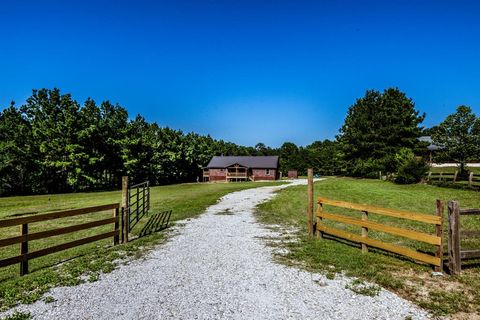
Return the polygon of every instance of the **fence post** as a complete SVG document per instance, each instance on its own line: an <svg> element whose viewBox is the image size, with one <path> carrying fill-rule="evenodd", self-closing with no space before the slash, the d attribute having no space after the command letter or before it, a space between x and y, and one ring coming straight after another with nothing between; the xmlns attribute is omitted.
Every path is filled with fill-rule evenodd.
<svg viewBox="0 0 480 320"><path fill-rule="evenodd" d="M136 190L136 221L138 224L139 218L139 187L137 187Z"/></svg>
<svg viewBox="0 0 480 320"><path fill-rule="evenodd" d="M454 175L453 182L456 182L458 174L458 170L456 170Z"/></svg>
<svg viewBox="0 0 480 320"><path fill-rule="evenodd" d="M28 236L28 224L26 223L21 225L22 242L21 245L21 255L23 255L23 259L20 263L20 275L23 276L27 274L28 274L28 245L27 234Z"/></svg>
<svg viewBox="0 0 480 320"><path fill-rule="evenodd" d="M428 183L430 181L432 172L430 171L429 171L427 179Z"/></svg>
<svg viewBox="0 0 480 320"><path fill-rule="evenodd" d="M318 239L323 238L323 232L322 232L317 228L320 226L322 219L322 218L318 216L323 210L323 205L322 203L318 203L317 211L316 228L315 226L316 231L316 235Z"/></svg>
<svg viewBox="0 0 480 320"><path fill-rule="evenodd" d="M443 231L444 209L444 202L438 199L436 201L436 213L441 219L440 225L436 225L436 235L441 238L440 239L440 245L437 246L436 257L440 259L441 265L437 267L436 265L435 270L435 271L439 272L443 272Z"/></svg>
<svg viewBox="0 0 480 320"><path fill-rule="evenodd" d="M113 217L115 218L114 227L114 231L119 232L119 209L118 207L113 210ZM119 235L117 232L114 236L114 245L118 245L119 243Z"/></svg>
<svg viewBox="0 0 480 320"><path fill-rule="evenodd" d="M313 169L309 168L308 171L308 187L307 185L308 193L308 198L307 219L307 227L309 235L313 235L314 233L314 229L313 220L314 212L313 207L314 209L313 200L314 196L313 175Z"/></svg>
<svg viewBox="0 0 480 320"><path fill-rule="evenodd" d="M473 178L473 172L470 172L469 176L469 180L468 185L470 187L472 186Z"/></svg>
<svg viewBox="0 0 480 320"><path fill-rule="evenodd" d="M449 263L449 269L452 274L459 274L461 271L460 245L459 222L460 210L458 201L449 201L448 204L449 234L448 241Z"/></svg>
<svg viewBox="0 0 480 320"><path fill-rule="evenodd" d="M151 210L150 209L150 188L149 181L147 181L147 211Z"/></svg>
<svg viewBox="0 0 480 320"><path fill-rule="evenodd" d="M368 228L362 226L362 238L368 238ZM367 221L368 219L368 211L363 211L362 214L362 221ZM366 253L368 252L368 248L367 244L363 243L361 245L362 249L362 253Z"/></svg>
<svg viewBox="0 0 480 320"><path fill-rule="evenodd" d="M128 184L128 176L123 176L122 179L122 243L127 243L128 241L129 225L129 205Z"/></svg>

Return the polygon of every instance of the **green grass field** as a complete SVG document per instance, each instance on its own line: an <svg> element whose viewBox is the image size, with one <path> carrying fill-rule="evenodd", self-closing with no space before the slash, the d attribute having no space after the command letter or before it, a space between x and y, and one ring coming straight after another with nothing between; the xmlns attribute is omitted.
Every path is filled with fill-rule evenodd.
<svg viewBox="0 0 480 320"><path fill-rule="evenodd" d="M61 285L74 285L84 281L95 281L101 272L109 272L115 268L114 261L141 256L144 251L162 241L165 233L159 232L132 241L125 245L113 246L113 239L107 239L31 260L29 264L30 274L20 278L18 264L0 269L0 310L4 310L18 302L28 303L37 300L51 287ZM151 211L132 230L133 237L139 234L151 215L167 210L173 210L171 222L194 217L203 212L208 206L213 204L222 196L231 192L268 185L278 185L280 182L244 182L246 183L186 184L151 187ZM121 202L121 191L114 192L101 192L14 197L0 198L0 219L39 214L48 212L86 207ZM112 212L103 212L30 224L28 232L42 231L111 217ZM31 251L105 232L112 230L112 224L73 233L29 242L29 250ZM19 244L0 248L0 259L19 255ZM1 228L0 239L19 235L19 227Z"/></svg>
<svg viewBox="0 0 480 320"><path fill-rule="evenodd" d="M306 236L306 186L298 186L282 190L276 198L258 208L258 219L267 224L280 225L299 228L299 242L288 242L284 244L291 252L285 257L278 257L282 261L289 264L298 264L308 269L323 272L330 276L339 272L373 282L392 290L437 314L454 314L462 311L469 312L480 312L480 269L478 263L474 261L464 266L465 271L459 276L431 277L432 267L417 264L410 260L371 248L368 254L362 254L358 246L342 240L326 239L317 239ZM386 181L344 178L329 178L315 184L315 195L333 199L429 214L435 214L435 199L459 201L462 207L480 208L480 192L444 188L428 185L397 185ZM388 242L434 253L434 246L378 232L369 232L369 236ZM402 226L418 231L434 232L433 226L400 219L370 214L368 219L396 226ZM462 217L462 229L480 230L480 217ZM361 213L329 206L323 206L328 212L339 213L359 218ZM324 221L328 224L360 235L360 228ZM480 248L479 238L472 241L463 241L462 248Z"/></svg>

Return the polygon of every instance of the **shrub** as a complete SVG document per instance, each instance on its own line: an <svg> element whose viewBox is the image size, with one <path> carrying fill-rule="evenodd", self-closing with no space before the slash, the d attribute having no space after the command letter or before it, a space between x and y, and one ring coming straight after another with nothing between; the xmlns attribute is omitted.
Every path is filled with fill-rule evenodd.
<svg viewBox="0 0 480 320"><path fill-rule="evenodd" d="M384 168L383 164L378 160L372 159L369 159L365 160L359 160L357 161L352 169L352 175L355 176L369 178L378 178L379 171L382 171Z"/></svg>
<svg viewBox="0 0 480 320"><path fill-rule="evenodd" d="M395 178L395 183L404 184L409 184L416 183L420 182L427 172L428 172L429 168L427 164L423 158L414 157L407 160L401 165L398 168L397 174Z"/></svg>

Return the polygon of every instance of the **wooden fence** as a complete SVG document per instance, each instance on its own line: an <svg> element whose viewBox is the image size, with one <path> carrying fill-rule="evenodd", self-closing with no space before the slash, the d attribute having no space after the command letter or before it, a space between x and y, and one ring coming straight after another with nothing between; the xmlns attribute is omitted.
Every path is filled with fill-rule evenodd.
<svg viewBox="0 0 480 320"><path fill-rule="evenodd" d="M470 238L480 238L480 231L468 231L460 229L460 216L465 215L480 215L480 209L461 209L460 204L456 201L448 201L448 208L449 231L448 244L449 266L450 274L459 274L461 271L461 261L471 259L480 259L480 248L476 250L461 250L461 239Z"/></svg>
<svg viewBox="0 0 480 320"><path fill-rule="evenodd" d="M309 181L308 194L309 202L307 210L307 225L310 234L315 231L320 238L324 234L328 234L354 242L360 243L362 247L362 252L367 252L369 246L392 252L401 255L435 266L435 270L442 271L443 267L443 221L444 205L442 201L437 200L436 207L436 215L429 215L412 212L376 207L368 205L352 203L322 198L318 198L317 217L317 222L313 225L313 181L309 176ZM433 245L437 248L434 256L423 253L404 247L372 238L368 236L368 230L374 230L399 236ZM369 214L375 214L420 222L435 226L435 234L430 234L421 232L383 224L368 220ZM327 219L345 224L357 226L362 228L361 235L356 234L327 226L323 223L323 219ZM328 205L362 212L361 219L351 217L327 212L323 210L323 205Z"/></svg>
<svg viewBox="0 0 480 320"><path fill-rule="evenodd" d="M112 237L114 245L118 245L120 232L119 225L119 203L105 205L50 213L2 220L0 220L0 229L5 227L20 226L20 235L13 237L4 239L0 239L0 247L3 247L16 244L20 244L20 255L0 260L0 267L3 267L19 263L20 265L20 275L24 275L28 273L28 264L29 260L99 240ZM28 251L30 241L46 238L88 229L108 224L113 224L113 230L109 232L103 233L73 241L57 245L31 252ZM112 209L113 217L105 219L59 228L51 230L29 233L29 224L39 222L81 215L100 212Z"/></svg>
<svg viewBox="0 0 480 320"><path fill-rule="evenodd" d="M458 170L454 172L429 172L427 176L427 182L444 182L459 183L460 181L458 174ZM480 186L480 174L474 174L473 172L469 172L468 180L461 180L467 182L469 187L476 186Z"/></svg>
<svg viewBox="0 0 480 320"><path fill-rule="evenodd" d="M431 172L431 170L428 174L427 179L428 182L456 182L457 180L458 175L458 171L452 172Z"/></svg>

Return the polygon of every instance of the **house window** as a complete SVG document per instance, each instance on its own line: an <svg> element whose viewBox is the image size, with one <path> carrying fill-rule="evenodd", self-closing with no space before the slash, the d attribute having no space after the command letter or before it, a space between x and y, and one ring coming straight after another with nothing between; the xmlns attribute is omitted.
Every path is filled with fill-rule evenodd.
<svg viewBox="0 0 480 320"><path fill-rule="evenodd" d="M270 175L270 169L266 169L265 171L265 175Z"/></svg>
<svg viewBox="0 0 480 320"><path fill-rule="evenodd" d="M224 169L220 169L220 172L224 172L226 170Z"/></svg>

